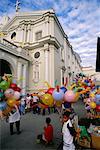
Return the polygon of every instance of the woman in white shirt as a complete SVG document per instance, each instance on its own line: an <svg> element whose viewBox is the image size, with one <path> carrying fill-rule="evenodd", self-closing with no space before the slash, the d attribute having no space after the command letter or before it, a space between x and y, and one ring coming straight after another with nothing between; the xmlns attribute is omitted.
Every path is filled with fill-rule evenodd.
<svg viewBox="0 0 100 150"><path fill-rule="evenodd" d="M13 128L14 122L16 124L17 134L20 134L21 133L20 128L20 115L19 110L17 106L18 105L15 105L13 110L9 113L9 117L10 129L10 134L13 135L14 133Z"/></svg>

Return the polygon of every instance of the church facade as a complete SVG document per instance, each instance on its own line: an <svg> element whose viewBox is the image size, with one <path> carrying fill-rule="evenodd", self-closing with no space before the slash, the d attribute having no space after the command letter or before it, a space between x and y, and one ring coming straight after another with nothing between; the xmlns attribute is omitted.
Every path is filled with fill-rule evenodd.
<svg viewBox="0 0 100 150"><path fill-rule="evenodd" d="M64 31L53 9L50 10L40 11L35 11L27 13L25 12L17 12L13 18L9 20L6 16L1 24L0 33L1 31L0 46L0 62L2 66L2 74L3 73L11 73L16 80L19 81L19 86L25 91L27 90L31 92L40 88L45 88L45 83L44 85L45 80L47 82L54 88L55 84L62 85L67 82L70 83L72 82L73 78L76 74L81 72L81 64L80 66L81 61L79 55L75 52L73 50L72 46L71 46L67 36ZM8 65L7 69L4 69L3 66L5 66Z"/></svg>

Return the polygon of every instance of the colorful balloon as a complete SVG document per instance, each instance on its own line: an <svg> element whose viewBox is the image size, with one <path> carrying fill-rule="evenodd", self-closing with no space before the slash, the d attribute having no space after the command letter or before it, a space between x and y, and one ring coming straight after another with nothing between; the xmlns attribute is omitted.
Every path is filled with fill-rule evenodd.
<svg viewBox="0 0 100 150"><path fill-rule="evenodd" d="M16 91L14 93L14 99L18 100L20 97L21 96L20 92Z"/></svg>
<svg viewBox="0 0 100 150"><path fill-rule="evenodd" d="M100 105L100 94L96 94L95 97L95 101L97 105Z"/></svg>
<svg viewBox="0 0 100 150"><path fill-rule="evenodd" d="M100 100L100 94L96 94L95 96L96 100Z"/></svg>
<svg viewBox="0 0 100 150"><path fill-rule="evenodd" d="M4 92L6 98L12 98L14 94L14 90L10 88L8 89Z"/></svg>
<svg viewBox="0 0 100 150"><path fill-rule="evenodd" d="M51 107L52 107L54 103L54 99L53 99L52 95L47 93L48 94L44 94L42 97L42 100L43 104L47 105Z"/></svg>
<svg viewBox="0 0 100 150"><path fill-rule="evenodd" d="M75 100L75 93L73 91L69 90L65 93L64 97L64 101L69 102L74 102Z"/></svg>
<svg viewBox="0 0 100 150"><path fill-rule="evenodd" d="M55 101L59 101L63 100L64 96L64 92L60 89L59 88L59 92L55 90L54 90L52 95Z"/></svg>
<svg viewBox="0 0 100 150"><path fill-rule="evenodd" d="M49 88L46 93L51 94L52 96L52 94L55 89L56 88Z"/></svg>
<svg viewBox="0 0 100 150"><path fill-rule="evenodd" d="M86 110L90 110L90 108L91 110L90 105L86 105L85 108Z"/></svg>
<svg viewBox="0 0 100 150"><path fill-rule="evenodd" d="M2 111L6 109L7 105L8 104L4 101L1 101L0 104L0 111Z"/></svg>
<svg viewBox="0 0 100 150"><path fill-rule="evenodd" d="M67 91L66 87L65 88L64 86L59 88L65 93Z"/></svg>
<svg viewBox="0 0 100 150"><path fill-rule="evenodd" d="M14 91L17 87L17 84L15 83L11 83L10 85L10 89L11 87Z"/></svg>
<svg viewBox="0 0 100 150"><path fill-rule="evenodd" d="M0 84L0 89L5 90L9 88L9 83L6 81L2 81Z"/></svg>
<svg viewBox="0 0 100 150"><path fill-rule="evenodd" d="M95 97L95 94L94 93L90 93L90 97L93 98Z"/></svg>
<svg viewBox="0 0 100 150"><path fill-rule="evenodd" d="M14 107L15 103L16 105L16 100L14 99L8 99L7 101L7 105L10 107Z"/></svg>
<svg viewBox="0 0 100 150"><path fill-rule="evenodd" d="M4 95L3 92L0 91L0 97L1 99Z"/></svg>
<svg viewBox="0 0 100 150"><path fill-rule="evenodd" d="M90 102L90 107L93 109L97 108L96 107L96 103L94 102Z"/></svg>
<svg viewBox="0 0 100 150"><path fill-rule="evenodd" d="M99 112L100 112L100 105L97 105L96 107L96 111Z"/></svg>
<svg viewBox="0 0 100 150"><path fill-rule="evenodd" d="M16 91L21 92L21 88L20 87L16 87L15 90Z"/></svg>

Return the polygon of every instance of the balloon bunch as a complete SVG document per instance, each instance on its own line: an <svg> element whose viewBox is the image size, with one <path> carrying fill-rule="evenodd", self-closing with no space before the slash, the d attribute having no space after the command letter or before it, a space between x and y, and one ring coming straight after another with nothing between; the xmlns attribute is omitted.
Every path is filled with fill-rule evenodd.
<svg viewBox="0 0 100 150"><path fill-rule="evenodd" d="M71 90L66 90L68 89L64 86L61 87L57 86L56 87L56 88L51 87L49 84L47 85L49 85L47 91L43 93L43 95L41 96L39 91L38 95L40 95L40 99L41 99L39 103L39 105L43 108L52 107L54 104L55 103L57 107L61 107L62 102L64 101L70 103L76 102L79 96L79 95Z"/></svg>
<svg viewBox="0 0 100 150"><path fill-rule="evenodd" d="M4 80L0 82L0 117L2 117L8 115L11 110L12 110L15 105L19 105L20 103L20 99L19 101L21 94L21 88L17 86L17 84L12 82L12 78L11 75L5 74L4 75L2 78Z"/></svg>
<svg viewBox="0 0 100 150"><path fill-rule="evenodd" d="M100 112L100 91L99 87L100 86L96 87L94 80L90 79L92 78L86 77L86 76L82 74L78 74L75 78L71 86L70 85L70 89L74 91L74 92L79 94L80 98L82 97L86 100L84 100L85 104L85 109L89 112L91 113L89 114L94 114L94 115ZM100 114L99 115L100 117Z"/></svg>

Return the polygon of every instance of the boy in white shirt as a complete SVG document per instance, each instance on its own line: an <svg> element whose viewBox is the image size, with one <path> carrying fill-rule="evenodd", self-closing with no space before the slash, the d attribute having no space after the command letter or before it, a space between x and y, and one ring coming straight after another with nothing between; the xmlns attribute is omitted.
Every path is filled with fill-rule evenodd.
<svg viewBox="0 0 100 150"><path fill-rule="evenodd" d="M72 132L74 132L70 129L74 128L72 126L72 124L69 117L70 116L70 112L69 111L65 111L67 112L64 112L63 117L63 126L62 130L63 138L63 150L75 150L75 147L73 143L73 137Z"/></svg>

